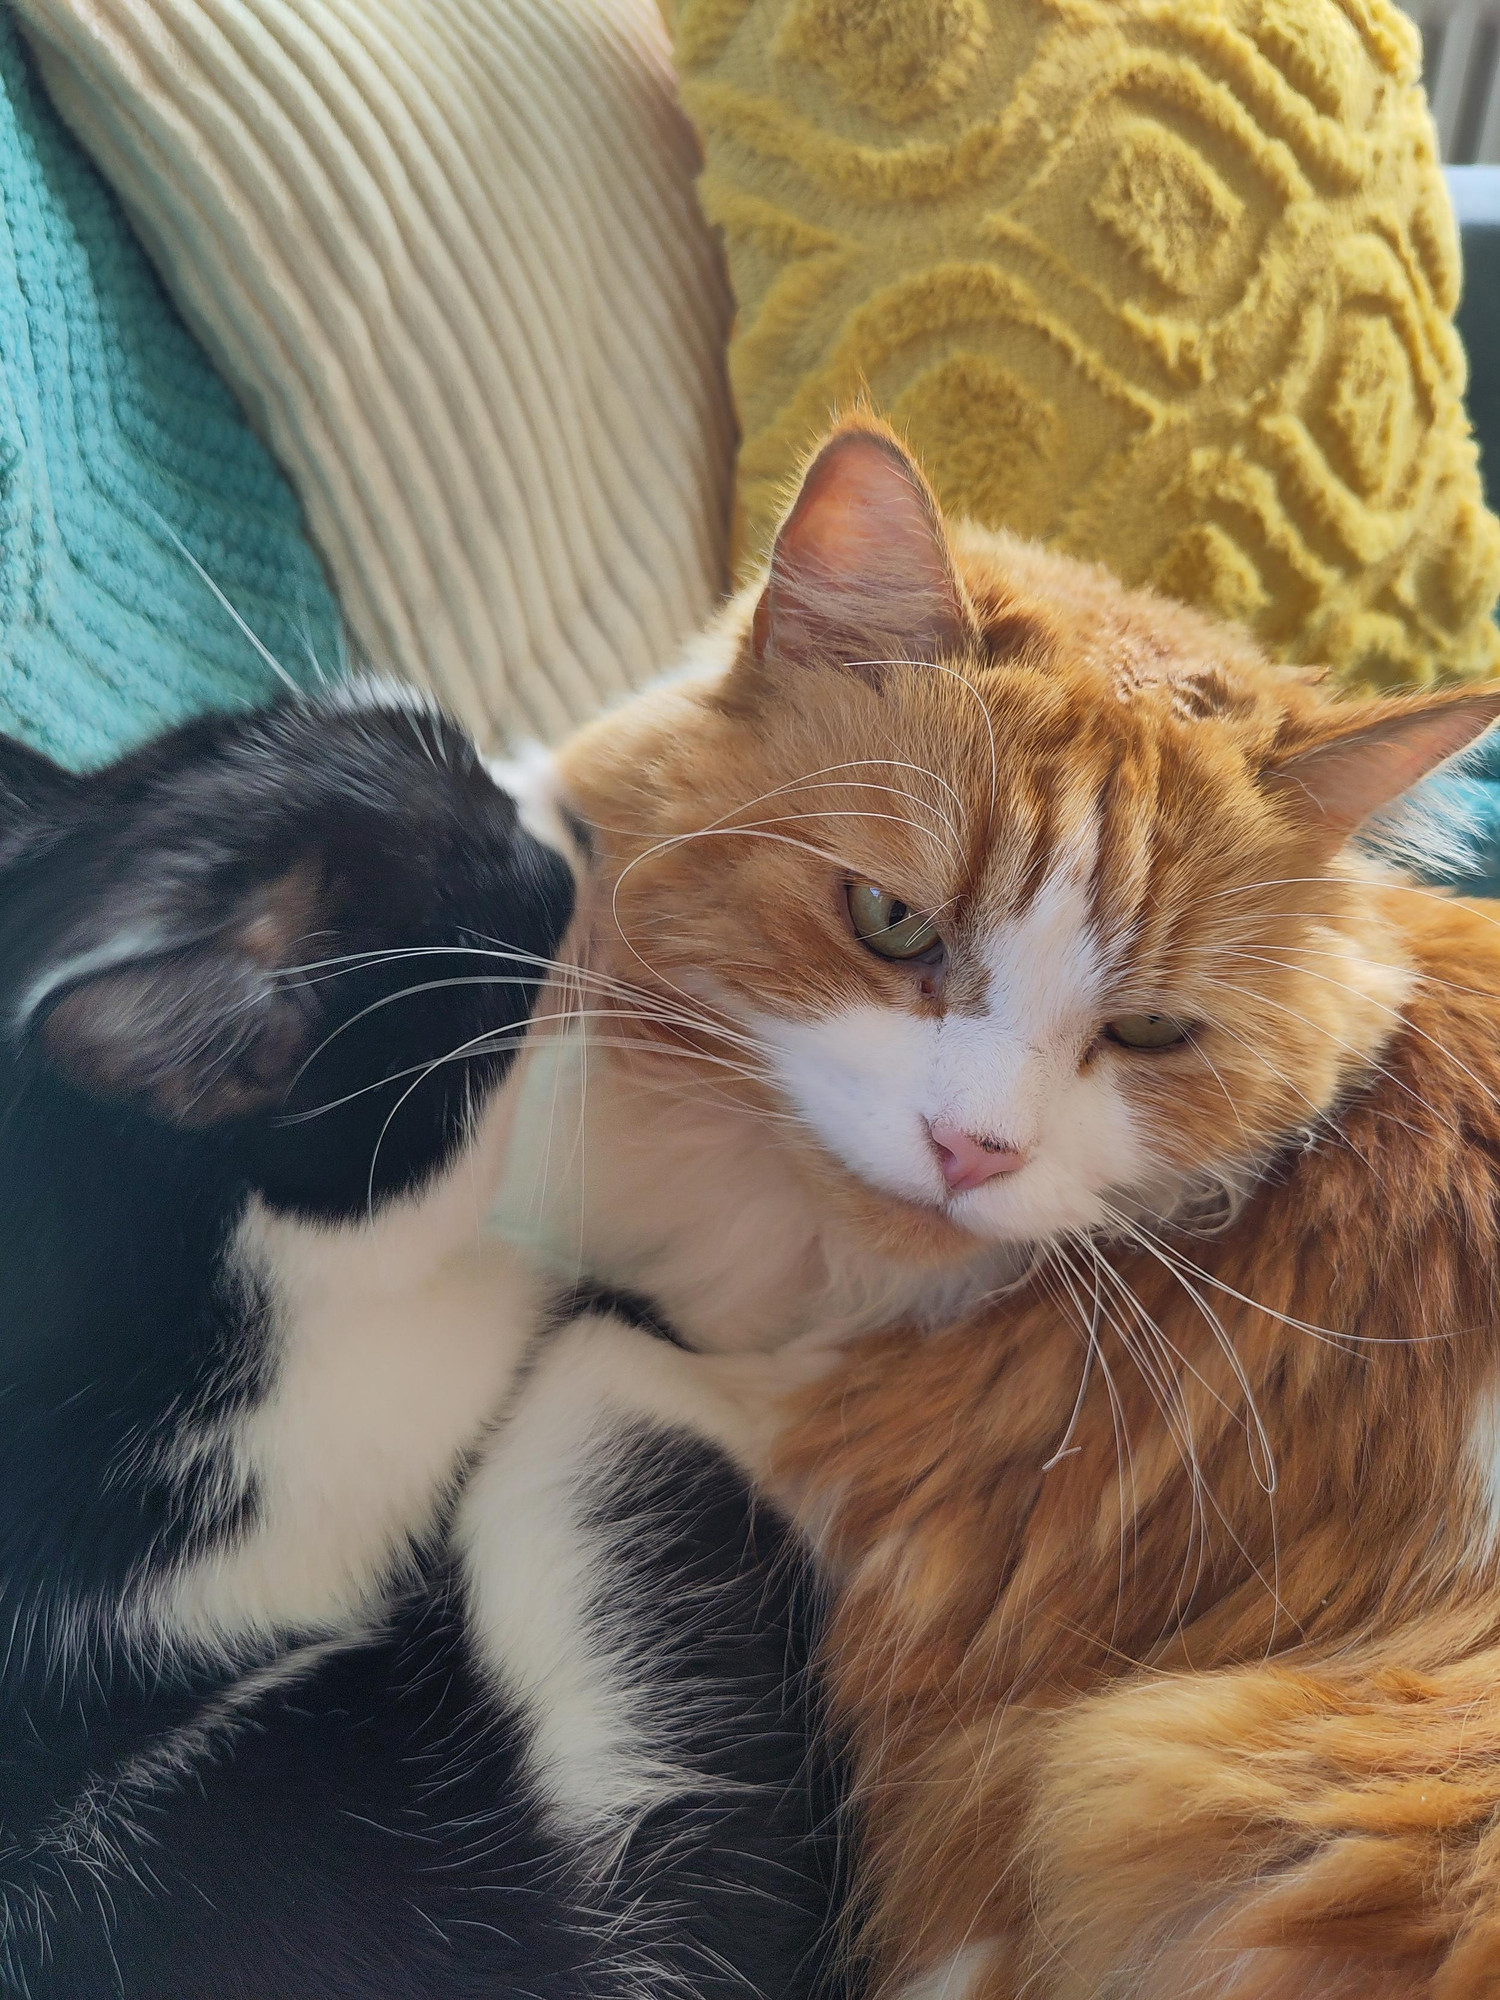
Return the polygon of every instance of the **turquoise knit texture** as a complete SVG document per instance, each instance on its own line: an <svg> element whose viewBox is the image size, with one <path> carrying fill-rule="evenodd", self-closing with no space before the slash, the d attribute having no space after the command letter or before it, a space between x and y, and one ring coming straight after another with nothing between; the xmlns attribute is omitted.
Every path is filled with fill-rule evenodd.
<svg viewBox="0 0 1500 2000"><path fill-rule="evenodd" d="M191 714L263 698L278 682L256 640L302 685L338 673L339 617L290 488L239 412L232 395L167 298L112 195L63 128L34 77L10 11L0 0L0 727L78 769L107 759L135 741Z"/></svg>

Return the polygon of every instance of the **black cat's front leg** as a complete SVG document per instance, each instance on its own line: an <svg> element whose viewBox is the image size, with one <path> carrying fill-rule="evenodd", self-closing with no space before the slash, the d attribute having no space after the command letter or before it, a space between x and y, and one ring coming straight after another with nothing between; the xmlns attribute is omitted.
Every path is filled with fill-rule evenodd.
<svg viewBox="0 0 1500 2000"><path fill-rule="evenodd" d="M838 1758L824 1727L813 1661L819 1623L818 1591L806 1549L774 1507L756 1497L749 1477L775 1433L778 1383L790 1389L816 1360L694 1356L604 1313L571 1324L550 1343L465 1492L454 1528L475 1654L502 1698L524 1714L527 1776L555 1833L582 1861L597 1907L615 1920L646 1988L696 1996L802 1995L827 1989L827 1957L841 1891Z"/></svg>

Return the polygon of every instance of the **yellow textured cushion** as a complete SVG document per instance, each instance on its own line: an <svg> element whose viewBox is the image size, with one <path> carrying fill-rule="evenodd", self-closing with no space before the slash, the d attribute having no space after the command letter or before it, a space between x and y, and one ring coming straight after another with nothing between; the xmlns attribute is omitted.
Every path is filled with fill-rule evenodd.
<svg viewBox="0 0 1500 2000"><path fill-rule="evenodd" d="M865 392L906 431L949 509L1022 531L1244 622L1286 659L1332 661L1349 683L1393 684L1500 669L1492 607L1500 587L1500 525L1485 509L1463 406L1464 358L1451 322L1459 284L1457 244L1419 75L1416 31L1380 0L677 0L677 51L685 101L706 142L702 201L726 235L739 314L730 359L742 430L737 547L742 570L762 552L800 456L835 407Z"/></svg>

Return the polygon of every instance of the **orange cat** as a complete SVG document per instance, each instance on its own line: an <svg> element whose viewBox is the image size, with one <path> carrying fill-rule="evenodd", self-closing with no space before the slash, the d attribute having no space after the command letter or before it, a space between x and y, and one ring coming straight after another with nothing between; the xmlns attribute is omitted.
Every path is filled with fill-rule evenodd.
<svg viewBox="0 0 1500 2000"><path fill-rule="evenodd" d="M604 998L600 1175L617 1187L586 1232L603 1274L661 1286L705 1346L758 1342L820 1322L865 1331L784 1438L783 1471L843 1577L831 1671L854 1736L867 1834L868 1933L882 1990L945 2000L1251 2000L1500 1994L1500 929L1487 914L1406 886L1350 845L1351 835L1500 714L1495 689L1353 704L1266 662L1244 638L1037 548L941 521L924 481L888 432L859 420L823 447L779 536L768 582L732 607L698 670L585 733L564 756L564 782L597 841L596 973Z"/></svg>

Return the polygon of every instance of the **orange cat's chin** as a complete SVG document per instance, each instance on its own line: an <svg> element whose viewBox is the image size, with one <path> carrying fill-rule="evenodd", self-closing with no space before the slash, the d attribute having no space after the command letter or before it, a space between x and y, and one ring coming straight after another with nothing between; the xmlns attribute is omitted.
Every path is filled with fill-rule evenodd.
<svg viewBox="0 0 1500 2000"><path fill-rule="evenodd" d="M909 1263L936 1266L973 1259L978 1247L995 1239L967 1228L946 1210L932 1205L903 1199L875 1189L830 1161L815 1175L829 1209L846 1228L868 1238L881 1255Z"/></svg>

